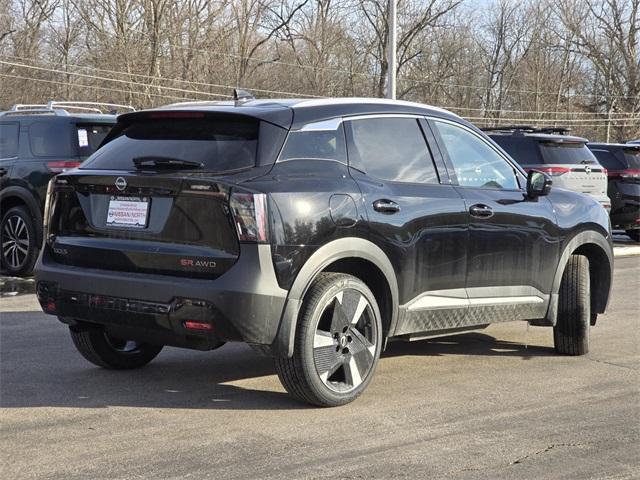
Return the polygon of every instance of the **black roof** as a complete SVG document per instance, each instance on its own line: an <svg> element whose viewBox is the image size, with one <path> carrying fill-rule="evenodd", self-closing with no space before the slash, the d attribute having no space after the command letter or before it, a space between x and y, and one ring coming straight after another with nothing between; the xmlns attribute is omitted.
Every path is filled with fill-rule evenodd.
<svg viewBox="0 0 640 480"><path fill-rule="evenodd" d="M417 103L394 100L371 98L322 98L320 99L264 99L240 101L193 102L177 103L154 109L123 114L118 117L125 122L148 112L167 111L188 111L221 112L251 116L287 128L299 128L308 123L321 121L343 116L351 116L365 114L385 114L389 113L427 115L450 119L468 124L458 116L446 110Z"/></svg>

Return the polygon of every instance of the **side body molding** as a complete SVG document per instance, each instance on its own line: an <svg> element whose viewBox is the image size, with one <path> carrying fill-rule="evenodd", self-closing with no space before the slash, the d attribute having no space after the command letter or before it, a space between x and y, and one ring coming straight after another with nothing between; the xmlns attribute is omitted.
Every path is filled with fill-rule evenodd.
<svg viewBox="0 0 640 480"><path fill-rule="evenodd" d="M298 274L289 292L276 337L271 347L271 354L275 356L284 356L291 357L293 353L298 314L305 294L316 276L332 263L342 259L355 258L366 260L376 266L382 273L386 279L391 293L391 319L389 332L393 332L397 323L398 301L398 287L395 272L386 254L375 244L365 239L353 237L335 240L319 248L306 262Z"/></svg>
<svg viewBox="0 0 640 480"><path fill-rule="evenodd" d="M587 255L591 261L590 266L592 282L591 288L592 300L592 310L599 313L604 313L608 303L612 284L614 263L611 239L596 231L583 231L574 236L563 248L554 278L549 304L545 318L540 323L534 322L531 324L556 325L560 285L565 267L571 255L579 249L579 253ZM594 264L592 255L598 256L602 261ZM595 275L596 281L593 281Z"/></svg>

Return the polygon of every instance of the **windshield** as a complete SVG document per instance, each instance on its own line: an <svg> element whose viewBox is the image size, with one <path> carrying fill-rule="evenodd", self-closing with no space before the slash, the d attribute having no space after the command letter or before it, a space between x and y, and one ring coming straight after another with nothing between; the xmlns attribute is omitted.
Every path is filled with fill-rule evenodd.
<svg viewBox="0 0 640 480"><path fill-rule="evenodd" d="M225 172L255 166L256 162L259 121L254 119L219 117L217 118L174 118L142 119L128 126L115 138L106 144L83 164L81 168L99 169L132 170L136 168L133 159L141 157L161 157L200 163L204 164L204 170L216 172Z"/></svg>
<svg viewBox="0 0 640 480"><path fill-rule="evenodd" d="M540 142L540 148L544 164L597 164L598 162L593 154L584 143L570 143L548 142Z"/></svg>

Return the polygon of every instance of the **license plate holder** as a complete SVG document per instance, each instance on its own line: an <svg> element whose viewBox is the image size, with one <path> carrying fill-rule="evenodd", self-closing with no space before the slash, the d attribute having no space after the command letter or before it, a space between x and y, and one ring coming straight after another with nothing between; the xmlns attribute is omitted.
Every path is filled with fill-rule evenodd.
<svg viewBox="0 0 640 480"><path fill-rule="evenodd" d="M148 223L150 200L148 197L134 197L112 196L109 201L106 220L106 226L111 227L140 229L146 228Z"/></svg>

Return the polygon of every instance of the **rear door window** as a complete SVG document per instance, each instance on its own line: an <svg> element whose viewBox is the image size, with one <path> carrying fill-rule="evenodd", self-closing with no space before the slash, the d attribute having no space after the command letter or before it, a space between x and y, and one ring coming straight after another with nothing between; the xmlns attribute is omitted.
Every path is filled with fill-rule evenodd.
<svg viewBox="0 0 640 480"><path fill-rule="evenodd" d="M627 148L623 149L626 166L627 169L636 170L640 170L640 148Z"/></svg>
<svg viewBox="0 0 640 480"><path fill-rule="evenodd" d="M353 145L349 145L349 162L351 166L381 180L397 182L438 184L439 180L437 172L425 138L417 119L413 118L395 118L391 117L354 120L350 122Z"/></svg>
<svg viewBox="0 0 640 480"><path fill-rule="evenodd" d="M598 163L593 154L585 144L579 142L569 143L549 142L541 141L540 148L544 164L589 164Z"/></svg>
<svg viewBox="0 0 640 480"><path fill-rule="evenodd" d="M29 142L32 154L39 157L70 157L77 156L77 150L73 145L68 122L46 121L32 123L29 127Z"/></svg>
<svg viewBox="0 0 640 480"><path fill-rule="evenodd" d="M0 123L0 159L13 158L18 155L19 135L19 123Z"/></svg>
<svg viewBox="0 0 640 480"><path fill-rule="evenodd" d="M178 116L171 118L143 118L127 126L113 139L107 143L86 161L80 168L124 170L135 170L133 159L141 157L155 157L198 162L204 164L204 170L220 173L256 166L259 125L259 121L250 117L228 116L203 117Z"/></svg>

